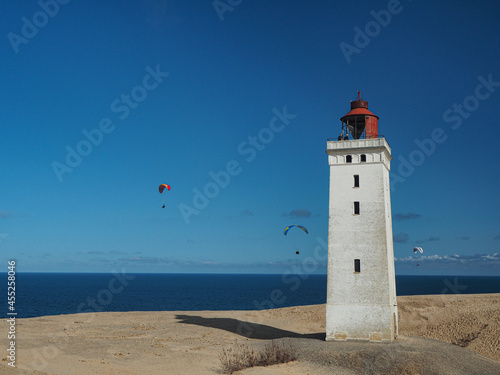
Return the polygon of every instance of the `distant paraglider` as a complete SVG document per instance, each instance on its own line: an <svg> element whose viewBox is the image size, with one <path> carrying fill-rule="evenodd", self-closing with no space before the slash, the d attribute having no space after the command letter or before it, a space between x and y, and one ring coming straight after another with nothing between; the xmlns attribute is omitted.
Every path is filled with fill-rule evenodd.
<svg viewBox="0 0 500 375"><path fill-rule="evenodd" d="M171 188L170 185L165 184L161 184L160 186L159 184L159 193L162 194L165 189L166 188L169 192ZM165 203L163 203L162 206L162 208L165 208L166 207Z"/></svg>
<svg viewBox="0 0 500 375"><path fill-rule="evenodd" d="M163 193L164 189L167 188L167 190L170 190L170 185L165 184L161 184L159 187L159 190L160 194Z"/></svg>
<svg viewBox="0 0 500 375"><path fill-rule="evenodd" d="M291 225L287 227L286 227L284 231L284 235L288 235L286 234L293 228L299 228L303 230L306 234L309 234L308 230L303 226L299 225ZM297 247L296 253L297 255L300 254L300 250L298 248L298 244Z"/></svg>
<svg viewBox="0 0 500 375"><path fill-rule="evenodd" d="M414 247L413 250L414 254L423 253L423 249L420 247ZM418 268L419 264L419 263L418 260L416 265Z"/></svg>
<svg viewBox="0 0 500 375"><path fill-rule="evenodd" d="M301 229L307 234L309 233L307 229L303 226L299 225L291 225L287 227L286 227L284 231L284 235L287 235L288 231L293 228L296 227Z"/></svg>

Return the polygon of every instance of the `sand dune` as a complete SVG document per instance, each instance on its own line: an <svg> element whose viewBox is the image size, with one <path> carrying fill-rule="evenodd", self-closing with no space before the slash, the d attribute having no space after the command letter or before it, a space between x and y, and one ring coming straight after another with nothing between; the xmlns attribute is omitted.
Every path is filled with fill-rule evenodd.
<svg viewBox="0 0 500 375"><path fill-rule="evenodd" d="M423 296L406 296L398 298L399 314L401 319L400 331L403 335L424 337L455 344L500 362L500 294L489 294L487 295L457 295Z"/></svg>
<svg viewBox="0 0 500 375"><path fill-rule="evenodd" d="M298 360L290 363L242 370L241 374L484 374L500 374L500 294L481 295L447 295L398 297L400 326L400 337L392 344L383 344L348 342L325 342L325 305L302 306L260 311L221 311L101 313L51 316L18 320L16 326L16 369L9 367L5 355L0 364L0 373L5 374L103 374L221 374L220 354L223 348L230 348L236 341L258 350L271 340L289 340L298 352ZM2 347L9 348L5 334L1 336Z"/></svg>

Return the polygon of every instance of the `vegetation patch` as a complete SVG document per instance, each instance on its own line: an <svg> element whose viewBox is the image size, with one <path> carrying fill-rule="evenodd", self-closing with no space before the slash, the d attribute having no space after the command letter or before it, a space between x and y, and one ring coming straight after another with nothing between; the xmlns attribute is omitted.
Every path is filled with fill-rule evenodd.
<svg viewBox="0 0 500 375"><path fill-rule="evenodd" d="M245 344L237 342L232 346L228 348L223 348L222 352L219 356L221 363L223 373L229 374L247 368L258 366L267 366L281 363L285 363L296 360L298 356L297 351L289 341L283 340L279 341L273 340L266 345L263 350L257 351Z"/></svg>

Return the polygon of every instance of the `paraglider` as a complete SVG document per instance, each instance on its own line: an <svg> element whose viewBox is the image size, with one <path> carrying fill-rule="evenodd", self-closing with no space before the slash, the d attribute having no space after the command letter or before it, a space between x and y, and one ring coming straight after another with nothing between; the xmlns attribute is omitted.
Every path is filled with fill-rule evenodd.
<svg viewBox="0 0 500 375"><path fill-rule="evenodd" d="M162 194L165 189L166 188L169 192L171 188L170 185L165 184L161 184L160 186L159 184L159 193ZM165 203L163 203L162 206L162 208L165 208L166 207Z"/></svg>
<svg viewBox="0 0 500 375"><path fill-rule="evenodd" d="M420 247L414 247L413 250L414 254L423 253L423 249ZM418 260L416 265L418 268L419 264L419 263Z"/></svg>
<svg viewBox="0 0 500 375"><path fill-rule="evenodd" d="M309 233L307 229L304 227L300 225L291 225L287 227L286 227L284 231L284 235L287 235L288 231L293 228L296 227L301 229L307 234Z"/></svg>
<svg viewBox="0 0 500 375"><path fill-rule="evenodd" d="M303 226L299 225L291 225L287 227L286 227L284 231L284 235L288 235L286 234L293 228L299 228L303 230L306 234L309 234L308 230ZM300 252L297 244L297 248L296 253L297 255L301 253Z"/></svg>
<svg viewBox="0 0 500 375"><path fill-rule="evenodd" d="M163 193L164 189L167 188L167 190L171 191L170 190L170 185L165 184L161 184L159 187L159 190L160 194Z"/></svg>

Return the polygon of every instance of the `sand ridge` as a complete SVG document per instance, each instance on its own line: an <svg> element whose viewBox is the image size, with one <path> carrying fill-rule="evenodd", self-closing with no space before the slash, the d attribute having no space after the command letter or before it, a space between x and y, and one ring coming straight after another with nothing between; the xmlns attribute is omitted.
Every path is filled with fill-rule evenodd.
<svg viewBox="0 0 500 375"><path fill-rule="evenodd" d="M223 347L231 347L235 341L246 343L257 350L271 340L290 340L299 352L299 359L291 363L243 370L242 374L380 374L500 374L500 294L478 295L398 296L400 337L392 344L376 344L352 342L325 342L325 304L256 311L188 311L97 313L51 316L17 320L17 369L9 368L5 356L0 363L0 373L5 374L107 374L221 374L219 356ZM3 336L0 343L7 348L7 341Z"/></svg>
<svg viewBox="0 0 500 375"><path fill-rule="evenodd" d="M457 295L423 296L408 296L398 297L398 306L400 321L400 332L405 335L431 338L461 346L487 357L500 361L500 294L489 294L467 295L455 294Z"/></svg>

